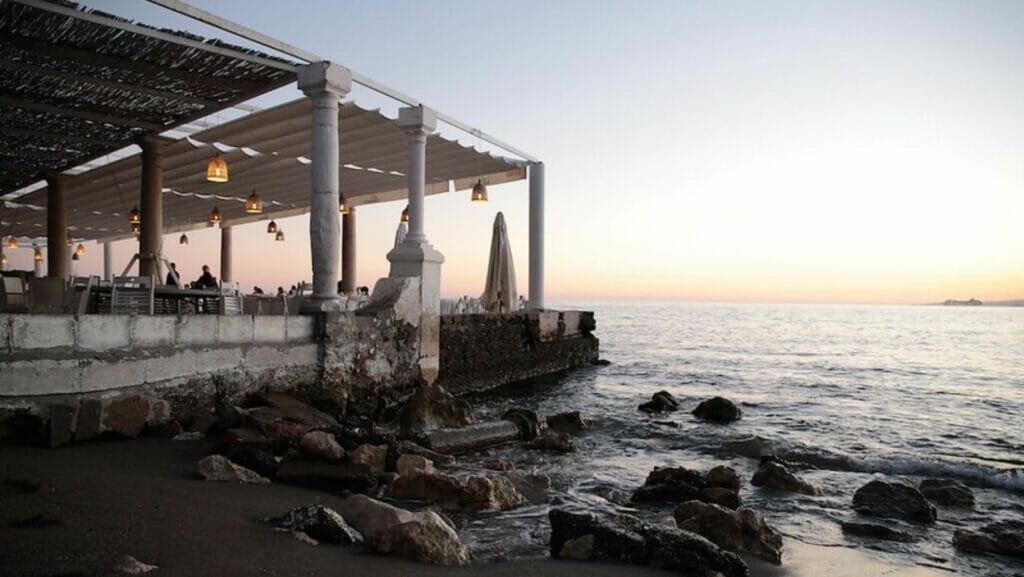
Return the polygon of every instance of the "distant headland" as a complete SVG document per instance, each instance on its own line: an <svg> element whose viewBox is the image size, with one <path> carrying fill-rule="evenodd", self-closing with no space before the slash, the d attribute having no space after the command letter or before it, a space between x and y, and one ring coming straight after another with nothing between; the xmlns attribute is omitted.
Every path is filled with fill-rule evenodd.
<svg viewBox="0 0 1024 577"><path fill-rule="evenodd" d="M1000 306L1019 307L1024 306L1024 299L1013 300L995 301L983 302L975 298L971 298L966 300L949 299L941 303L935 303L944 306Z"/></svg>

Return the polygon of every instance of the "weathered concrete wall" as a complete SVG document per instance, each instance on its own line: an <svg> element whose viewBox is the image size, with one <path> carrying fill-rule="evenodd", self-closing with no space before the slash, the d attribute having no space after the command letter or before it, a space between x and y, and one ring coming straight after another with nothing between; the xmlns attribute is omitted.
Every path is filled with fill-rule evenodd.
<svg viewBox="0 0 1024 577"><path fill-rule="evenodd" d="M558 372L595 361L598 356L598 339L592 335L595 325L593 313L572 311L543 311L531 313L459 315L441 317L441 347L439 384L454 394L483 390L532 377Z"/></svg>

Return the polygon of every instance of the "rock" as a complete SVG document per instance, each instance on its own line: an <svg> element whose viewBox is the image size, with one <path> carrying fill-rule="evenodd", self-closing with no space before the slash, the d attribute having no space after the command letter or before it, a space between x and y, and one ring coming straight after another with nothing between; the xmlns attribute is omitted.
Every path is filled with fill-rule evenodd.
<svg viewBox="0 0 1024 577"><path fill-rule="evenodd" d="M722 397L714 397L700 403L691 413L698 418L722 424L727 424L739 419L742 417L742 411L731 401Z"/></svg>
<svg viewBox="0 0 1024 577"><path fill-rule="evenodd" d="M275 481L297 486L321 490L341 495L351 492L364 491L376 485L371 475L371 470L367 465L350 463L334 463L318 462L314 463L296 462L288 462L281 465L275 477ZM346 519L349 517L343 513Z"/></svg>
<svg viewBox="0 0 1024 577"><path fill-rule="evenodd" d="M190 441L201 440L205 438L205 434L197 431L187 431L174 436L171 440L180 441Z"/></svg>
<svg viewBox="0 0 1024 577"><path fill-rule="evenodd" d="M953 542L955 547L966 552L983 553L992 553L1024 559L1024 521L1016 520L1005 520L988 524L976 531L970 531L961 529L954 532Z"/></svg>
<svg viewBox="0 0 1024 577"><path fill-rule="evenodd" d="M278 459L270 452L256 447L252 447L244 445L236 445L229 447L225 456L232 462L241 466L252 470L264 477L273 478L275 477L281 465Z"/></svg>
<svg viewBox="0 0 1024 577"><path fill-rule="evenodd" d="M546 433L537 437L525 445L526 448L534 450L541 450L565 453L571 452L575 450L574 444L569 436L564 433Z"/></svg>
<svg viewBox="0 0 1024 577"><path fill-rule="evenodd" d="M289 419L300 422L314 430L330 429L339 426L337 420L332 416L290 396L279 393L267 393L262 396L263 401L271 407L277 409L286 415Z"/></svg>
<svg viewBox="0 0 1024 577"><path fill-rule="evenodd" d="M497 477L491 478L480 476L474 476L468 480L462 496L461 505L470 511L491 510L508 510L522 505L527 502L523 495L518 491L512 480L506 477Z"/></svg>
<svg viewBox="0 0 1024 577"><path fill-rule="evenodd" d="M504 412L501 418L504 421L509 421L514 423L518 428L520 440L527 441L531 441L537 438L541 434L544 427L540 417L534 411L518 408L513 408Z"/></svg>
<svg viewBox="0 0 1024 577"><path fill-rule="evenodd" d="M79 407L75 431L75 440L80 441L93 438L99 434L102 414L102 402L96 399L89 399L83 401Z"/></svg>
<svg viewBox="0 0 1024 577"><path fill-rule="evenodd" d="M731 509L737 509L741 506L742 502L738 494L733 490L722 487L706 487L700 491L700 501L716 504Z"/></svg>
<svg viewBox="0 0 1024 577"><path fill-rule="evenodd" d="M343 502L340 512L345 520L361 534L366 539L370 539L390 527L418 519L421 514L401 509L363 495L353 495Z"/></svg>
<svg viewBox="0 0 1024 577"><path fill-rule="evenodd" d="M842 530L845 534L868 538L886 540L904 542L912 542L913 538L910 534L904 531L894 529L880 524L852 522L847 521L842 523Z"/></svg>
<svg viewBox="0 0 1024 577"><path fill-rule="evenodd" d="M705 538L688 531L648 524L634 517L622 515L612 520L601 519L591 514L574 513L553 508L549 513L551 528L550 550L552 557L559 557L568 541L576 541L567 549L574 559L590 561L608 561L636 565L650 565L680 572L695 577L709 577L719 574L729 577L742 577L748 574L748 567L736 554L725 551ZM587 536L592 537L593 542L588 544Z"/></svg>
<svg viewBox="0 0 1024 577"><path fill-rule="evenodd" d="M975 506L975 498L971 489L961 482L953 479L925 479L920 483L918 488L925 498L934 503L946 506L956 506L970 508Z"/></svg>
<svg viewBox="0 0 1024 577"><path fill-rule="evenodd" d="M225 431L221 439L221 444L229 447L236 446L242 446L269 451L273 451L274 443L272 438L260 432L246 428L232 428Z"/></svg>
<svg viewBox="0 0 1024 577"><path fill-rule="evenodd" d="M198 462L198 472L208 481L215 481L249 483L269 483L268 479L244 467L237 465L220 455L209 455Z"/></svg>
<svg viewBox="0 0 1024 577"><path fill-rule="evenodd" d="M642 404L638 406L639 410L650 413L658 412L675 411L680 407L680 402L670 393L666 391L660 391L652 395L651 401Z"/></svg>
<svg viewBox="0 0 1024 577"><path fill-rule="evenodd" d="M184 430L180 423L176 420L170 419L148 427L147 432L158 437L172 439L178 435L183 434Z"/></svg>
<svg viewBox="0 0 1024 577"><path fill-rule="evenodd" d="M856 491L853 498L853 509L866 516L902 519L908 521L922 523L934 523L937 517L935 506L928 502L917 488L901 482L890 482L878 480L873 480L863 486Z"/></svg>
<svg viewBox="0 0 1024 577"><path fill-rule="evenodd" d="M505 477L509 479L513 484L518 492L529 502L534 504L538 504L546 501L547 495L551 488L552 484L550 477L544 474L530 473L525 473L513 470L506 473Z"/></svg>
<svg viewBox="0 0 1024 577"><path fill-rule="evenodd" d="M611 361L604 359L596 359L591 362L592 365L597 366L607 366L611 364Z"/></svg>
<svg viewBox="0 0 1024 577"><path fill-rule="evenodd" d="M208 412L203 412L196 417L189 426L190 431L201 433L205 435L212 427L216 420L214 416Z"/></svg>
<svg viewBox="0 0 1024 577"><path fill-rule="evenodd" d="M421 433L428 430L466 426L473 423L469 404L454 397L438 385L427 385L420 388L403 404L398 414L399 425L403 434L409 435Z"/></svg>
<svg viewBox="0 0 1024 577"><path fill-rule="evenodd" d="M300 442L300 447L307 455L327 461L335 462L340 461L345 457L345 451L330 433L322 431L311 431L303 436Z"/></svg>
<svg viewBox="0 0 1024 577"><path fill-rule="evenodd" d="M432 461L424 457L416 455L401 455L397 460L396 465L396 469L399 476L403 476L418 472L430 474L434 472L434 467Z"/></svg>
<svg viewBox="0 0 1024 577"><path fill-rule="evenodd" d="M571 434L580 432L586 429L586 422L579 411L570 411L546 417L548 429L558 432Z"/></svg>
<svg viewBox="0 0 1024 577"><path fill-rule="evenodd" d="M411 441L405 440L397 442L396 446L399 453L421 456L430 460L436 465L444 466L445 465L450 465L455 463L455 458L451 456L436 452Z"/></svg>
<svg viewBox="0 0 1024 577"><path fill-rule="evenodd" d="M142 431L146 424L149 413L149 403L145 398L138 396L131 396L112 401L103 409L103 425L106 430L130 438L137 437Z"/></svg>
<svg viewBox="0 0 1024 577"><path fill-rule="evenodd" d="M392 526L378 533L367 541L367 549L380 554L395 555L421 563L452 566L469 565L472 558L469 551L461 542L456 532L438 515L431 511L426 511L418 519Z"/></svg>
<svg viewBox="0 0 1024 577"><path fill-rule="evenodd" d="M144 563L129 555L124 555L114 567L114 571L132 575L136 575L148 573L158 568L158 566Z"/></svg>
<svg viewBox="0 0 1024 577"><path fill-rule="evenodd" d="M636 502L683 502L700 499L700 491L706 487L704 477L700 472L680 467L656 467L648 476L644 484L633 493L632 500Z"/></svg>
<svg viewBox="0 0 1024 577"><path fill-rule="evenodd" d="M745 508L734 511L718 505L694 501L690 501L677 508L674 515L678 528L699 534L722 548L736 552L746 552L775 564L781 564L782 536L769 526L762 515L753 509Z"/></svg>
<svg viewBox="0 0 1024 577"><path fill-rule="evenodd" d="M593 549L595 540L594 535L589 534L577 538L568 540L563 543L557 557L563 559L569 559L581 561L585 561L589 559L593 556Z"/></svg>
<svg viewBox="0 0 1024 577"><path fill-rule="evenodd" d="M76 407L68 404L49 404L50 419L49 430L49 444L51 448L60 447L70 442L73 437L73 430Z"/></svg>
<svg viewBox="0 0 1024 577"><path fill-rule="evenodd" d="M388 496L395 499L422 501L450 506L458 505L463 500L463 486L454 476L438 473L414 473L406 476L400 476L391 484Z"/></svg>
<svg viewBox="0 0 1024 577"><path fill-rule="evenodd" d="M365 465L370 468L371 473L383 473L386 469L388 445L376 445L364 444L349 452L349 458L352 463Z"/></svg>
<svg viewBox="0 0 1024 577"><path fill-rule="evenodd" d="M8 436L11 441L21 444L38 446L42 446L48 443L49 437L46 424L40 416L24 412L17 412L7 422Z"/></svg>
<svg viewBox="0 0 1024 577"><path fill-rule="evenodd" d="M223 434L230 429L237 429L243 427L244 411L238 407L230 406L223 410L220 414L214 417L210 414L209 423L206 428L205 432L214 436ZM196 420L201 425L204 419L201 417ZM196 422L193 426L195 429Z"/></svg>
<svg viewBox="0 0 1024 577"><path fill-rule="evenodd" d="M510 471L515 469L514 464L506 460L495 458L487 460L482 463L482 467L486 469L498 471Z"/></svg>
<svg viewBox="0 0 1024 577"><path fill-rule="evenodd" d="M313 546L318 546L320 542L314 539L304 532L300 531L291 531L290 533L292 537L301 542Z"/></svg>
<svg viewBox="0 0 1024 577"><path fill-rule="evenodd" d="M707 487L719 487L729 489L735 492L740 490L742 483L739 475L734 468L726 466L716 466L705 473L704 477Z"/></svg>
<svg viewBox="0 0 1024 577"><path fill-rule="evenodd" d="M280 517L270 518L263 520L277 528L297 532L301 532L320 542L344 545L355 545L363 542L363 536L347 524L342 516L332 509L319 505L307 505L292 510Z"/></svg>
<svg viewBox="0 0 1024 577"><path fill-rule="evenodd" d="M815 487L801 479L787 469L782 463L771 460L765 460L761 464L751 479L751 485L782 491L793 492L809 495L818 495L819 491Z"/></svg>

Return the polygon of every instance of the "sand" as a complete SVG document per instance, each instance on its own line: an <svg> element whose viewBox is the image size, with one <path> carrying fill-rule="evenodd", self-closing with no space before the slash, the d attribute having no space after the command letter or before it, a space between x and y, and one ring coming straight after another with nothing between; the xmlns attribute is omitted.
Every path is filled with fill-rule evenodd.
<svg viewBox="0 0 1024 577"><path fill-rule="evenodd" d="M278 515L300 505L318 503L337 508L342 500L329 494L277 484L247 485L205 482L196 478L195 463L209 452L206 442L141 439L129 441L96 441L58 449L0 446L0 572L4 577L75 575L107 575L124 554L160 568L150 575L213 576L432 576L620 576L628 573L630 577L661 576L673 574L654 569L540 559L498 563L482 563L466 568L433 567L359 552L331 545L310 546L295 539L289 534L272 530L258 519ZM807 545L787 540L784 567L777 568L751 560L753 575L788 577L885 575L896 577L929 577L946 574L921 567L902 567L883 564L855 550ZM12 528L8 524L40 515L57 523L28 528ZM31 493L8 482L17 478L41 483L39 489Z"/></svg>

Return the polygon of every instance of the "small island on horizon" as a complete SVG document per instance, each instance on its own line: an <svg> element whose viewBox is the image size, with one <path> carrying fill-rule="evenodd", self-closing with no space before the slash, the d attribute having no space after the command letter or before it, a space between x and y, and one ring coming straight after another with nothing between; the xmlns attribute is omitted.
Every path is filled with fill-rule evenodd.
<svg viewBox="0 0 1024 577"><path fill-rule="evenodd" d="M1024 299L996 301L983 302L973 297L967 300L948 299L941 303L934 303L944 306L992 306L1015 307L1024 306Z"/></svg>

